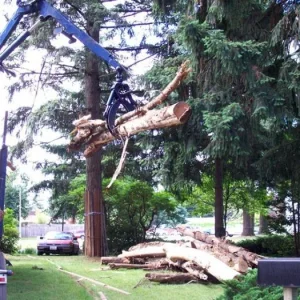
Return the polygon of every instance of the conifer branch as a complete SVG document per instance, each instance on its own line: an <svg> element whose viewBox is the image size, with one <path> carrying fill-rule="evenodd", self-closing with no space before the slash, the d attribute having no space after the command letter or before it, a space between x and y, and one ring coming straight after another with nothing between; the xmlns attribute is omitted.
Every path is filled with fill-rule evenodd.
<svg viewBox="0 0 300 300"><path fill-rule="evenodd" d="M84 20L87 20L84 13L76 6L68 1L69 0L64 0L67 4L73 8L76 12L84 18Z"/></svg>
<svg viewBox="0 0 300 300"><path fill-rule="evenodd" d="M110 47L105 47L106 50L111 51L138 51L148 49L160 49L161 47L162 46L148 45L143 45L145 46L133 47L122 48Z"/></svg>

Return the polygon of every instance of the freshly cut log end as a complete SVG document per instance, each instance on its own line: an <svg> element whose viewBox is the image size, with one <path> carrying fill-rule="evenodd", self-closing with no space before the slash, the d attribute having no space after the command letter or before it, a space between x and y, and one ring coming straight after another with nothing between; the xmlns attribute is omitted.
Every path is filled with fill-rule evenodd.
<svg viewBox="0 0 300 300"><path fill-rule="evenodd" d="M183 123L187 122L190 117L191 113L191 110L188 104L184 102L180 102L176 104L174 108L174 114L181 123Z"/></svg>

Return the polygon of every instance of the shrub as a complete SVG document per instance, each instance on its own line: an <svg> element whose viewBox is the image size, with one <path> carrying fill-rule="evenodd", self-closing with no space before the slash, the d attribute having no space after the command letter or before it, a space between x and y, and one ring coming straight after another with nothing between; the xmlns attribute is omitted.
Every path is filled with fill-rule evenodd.
<svg viewBox="0 0 300 300"><path fill-rule="evenodd" d="M269 300L283 300L283 287L261 287L257 286L256 282L257 274L257 270L251 270L246 275L234 280L229 281L225 282L224 294L215 300L246 300L250 299Z"/></svg>
<svg viewBox="0 0 300 300"><path fill-rule="evenodd" d="M293 237L289 235L286 236L282 235L270 235L262 237L258 237L254 239L243 240L235 243L237 245L245 248L252 252L266 256L284 257L285 256L289 257L290 256L295 256L295 249L294 244Z"/></svg>
<svg viewBox="0 0 300 300"><path fill-rule="evenodd" d="M21 254L33 255L36 254L36 249L34 248L24 248L26 249L19 250L18 253Z"/></svg>
<svg viewBox="0 0 300 300"><path fill-rule="evenodd" d="M15 218L13 216L13 210L8 208L6 210L5 208L5 213L3 222L4 224L3 232L3 236L0 243L0 250L5 253L12 254L16 252L17 252L17 245L19 238L19 234L17 228L17 222Z"/></svg>

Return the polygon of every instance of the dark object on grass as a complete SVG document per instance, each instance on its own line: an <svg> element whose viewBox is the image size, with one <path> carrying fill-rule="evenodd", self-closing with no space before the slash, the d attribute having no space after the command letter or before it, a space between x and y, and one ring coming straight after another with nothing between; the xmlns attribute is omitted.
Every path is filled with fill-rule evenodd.
<svg viewBox="0 0 300 300"><path fill-rule="evenodd" d="M11 262L7 259L5 259L6 265L7 266L12 266Z"/></svg>

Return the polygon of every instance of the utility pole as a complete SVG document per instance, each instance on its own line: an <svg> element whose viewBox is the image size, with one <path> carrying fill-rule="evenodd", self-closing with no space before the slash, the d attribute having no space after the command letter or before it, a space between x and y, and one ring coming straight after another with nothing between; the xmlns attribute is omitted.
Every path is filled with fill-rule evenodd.
<svg viewBox="0 0 300 300"><path fill-rule="evenodd" d="M20 186L19 193L19 235L20 239L22 236L21 229L22 231L21 220L22 204L22 191Z"/></svg>
<svg viewBox="0 0 300 300"><path fill-rule="evenodd" d="M7 127L8 116L8 112L6 110L5 115L4 123L3 138L3 142L2 147L0 151L0 208L3 212L4 210L5 189L6 181L6 174L7 160L8 152L6 144L5 146L6 141ZM6 280L6 264L4 256L2 252L0 252L0 276ZM0 285L0 299L5 300L7 299L7 287L6 283ZM3 220L4 219L0 220L0 240L2 239L3 235Z"/></svg>
<svg viewBox="0 0 300 300"><path fill-rule="evenodd" d="M4 125L3 136L3 140L2 147L0 151L0 208L3 212L4 210L5 188L6 182L6 174L7 160L8 152L6 144L5 146L6 141L7 127L8 113L6 110L5 114ZM0 220L0 239L2 238L3 234L3 220Z"/></svg>

